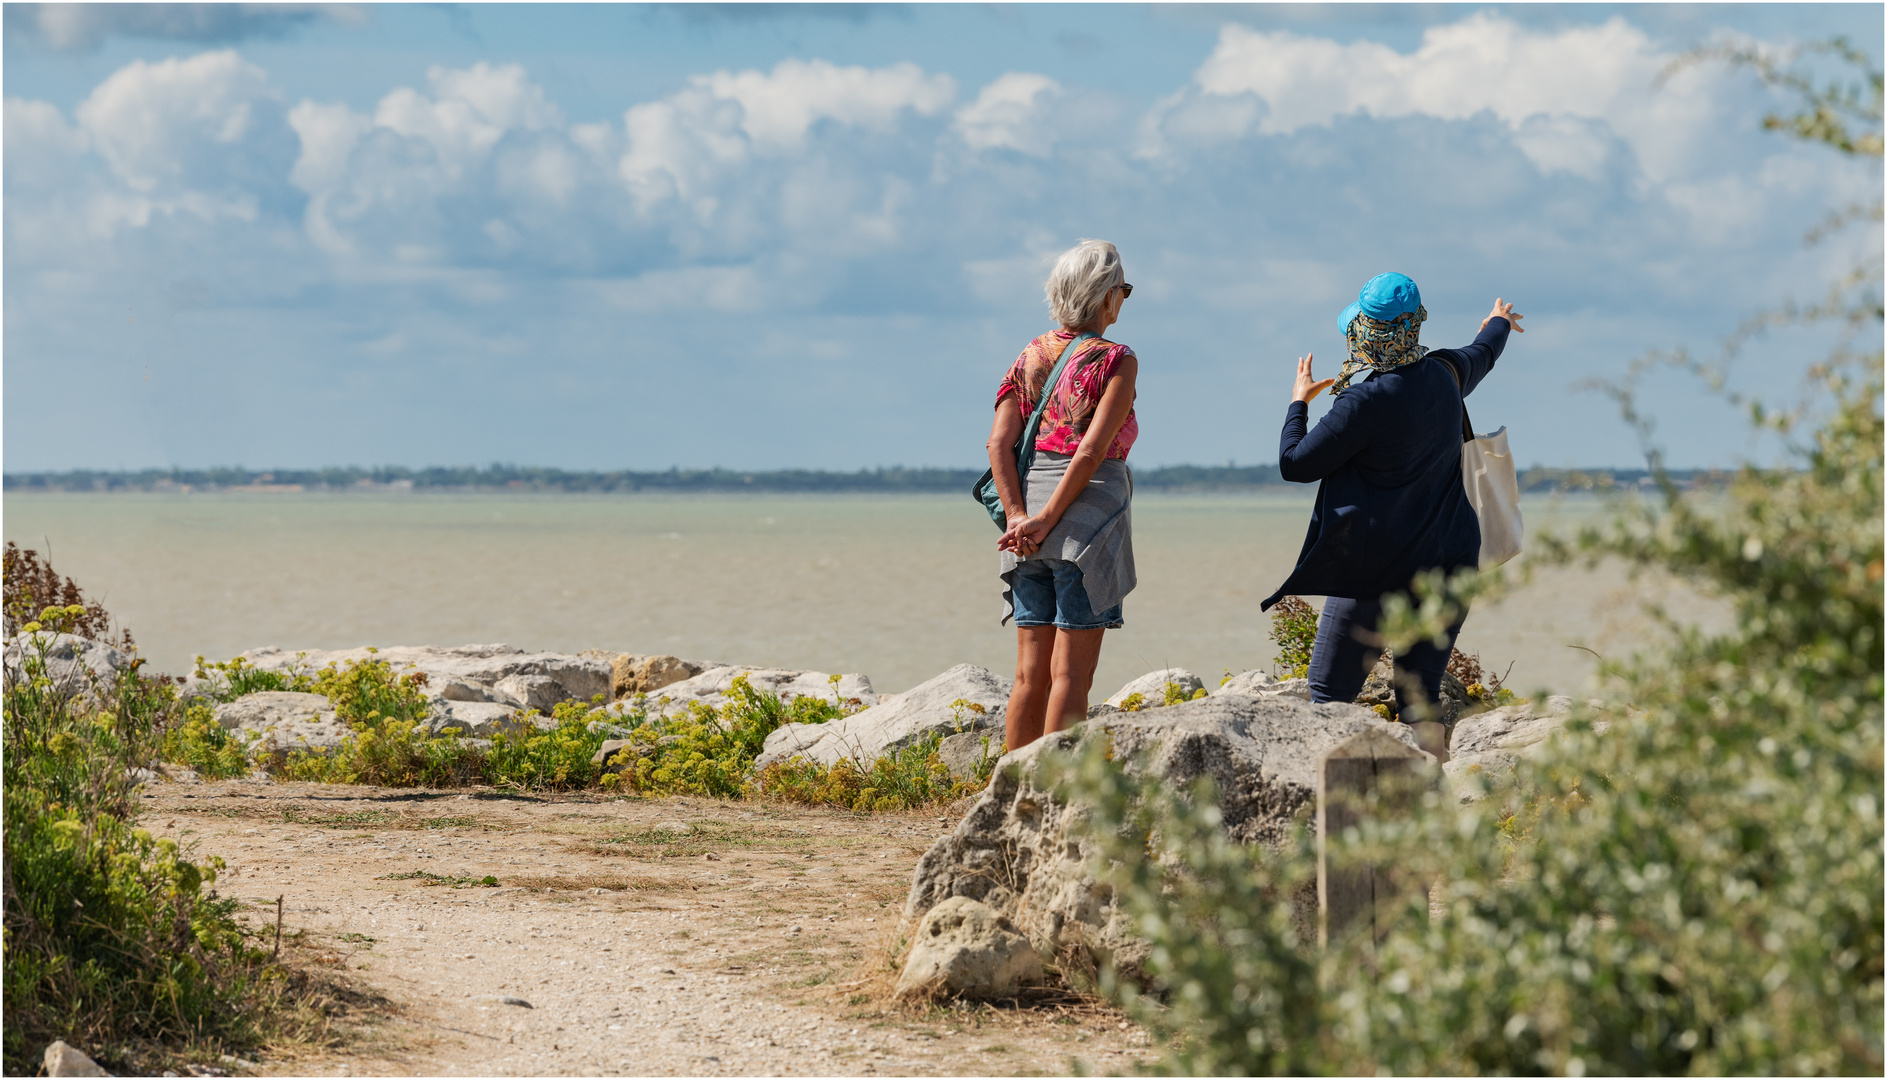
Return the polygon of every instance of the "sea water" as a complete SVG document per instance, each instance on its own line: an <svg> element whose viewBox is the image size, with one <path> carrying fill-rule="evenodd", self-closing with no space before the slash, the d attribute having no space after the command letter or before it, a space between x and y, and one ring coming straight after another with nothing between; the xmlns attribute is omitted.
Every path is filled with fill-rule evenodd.
<svg viewBox="0 0 1887 1080"><path fill-rule="evenodd" d="M222 660L250 648L329 649L367 645L507 643L533 650L661 653L750 665L865 673L881 692L902 691L960 662L1012 673L1016 633L1002 625L995 528L968 496L201 492L162 494L6 494L4 538L39 549L130 630L154 670L187 673L195 655ZM1259 604L1287 575L1303 541L1311 503L1309 491L1184 495L1141 494L1132 507L1139 586L1125 601L1125 628L1106 635L1093 700L1148 670L1179 665L1215 684L1225 671L1271 667L1274 651ZM1618 661L1653 643L1660 633L1642 605L1661 601L1682 620L1722 625L1722 604L1654 578L1629 579L1617 565L1551 569L1470 614L1460 645L1521 691L1581 692L1601 656ZM1569 531L1607 512L1596 498L1541 498L1523 501L1529 529ZM1525 573L1524 554L1508 571Z"/></svg>

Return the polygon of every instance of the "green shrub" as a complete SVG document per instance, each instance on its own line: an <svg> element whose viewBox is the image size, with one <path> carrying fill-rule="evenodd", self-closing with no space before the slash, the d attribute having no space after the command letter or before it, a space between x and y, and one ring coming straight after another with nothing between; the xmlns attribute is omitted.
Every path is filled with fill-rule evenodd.
<svg viewBox="0 0 1887 1080"><path fill-rule="evenodd" d="M531 722L529 713L510 729L493 735L491 749L485 754L484 775L486 783L526 790L571 790L591 786L604 775L602 766L591 761L606 739L611 738L621 720L604 710L569 700L553 707L554 726L542 731Z"/></svg>
<svg viewBox="0 0 1887 1080"><path fill-rule="evenodd" d="M203 656L197 655L194 676L200 680L204 693L218 702L229 702L250 693L270 691L285 692L316 692L315 681L298 666L288 672L257 669L240 656L225 662L206 662Z"/></svg>
<svg viewBox="0 0 1887 1080"><path fill-rule="evenodd" d="M1438 914L1418 883L1385 912L1382 940L1341 936L1323 951L1302 942L1290 908L1314 870L1308 829L1275 850L1240 850L1225 842L1209 788L1182 795L1128 781L1092 747L1064 776L1070 791L1093 803L1092 834L1114 864L1104 872L1152 948L1148 963L1160 1007L1114 978L1105 987L1173 1044L1167 1069L1219 1073L1879 1073L1883 1063L1883 689L1881 352L1818 368L1829 411L1791 469L1745 469L1724 493L1695 499L1663 481L1657 502L1622 505L1611 524L1567 540L1533 539L1534 561L1612 558L1675 575L1729 601L1736 625L1721 636L1681 629L1668 648L1635 663L1602 668L1632 710L1607 716L1603 735L1587 713L1506 780L1467 777L1486 797L1464 805L1437 791L1406 817L1373 820L1332 840L1336 857L1364 859L1434 888ZM1433 635L1487 582L1428 577L1410 599L1386 605L1384 635L1396 647ZM1878 270L1856 320L1879 342ZM1840 97L1813 110L1817 132L1845 116ZM1792 421L1751 408L1757 422L1792 435ZM1871 124L1879 124L1880 74L1870 72ZM1881 152L1877 131L1845 142Z"/></svg>
<svg viewBox="0 0 1887 1080"><path fill-rule="evenodd" d="M1275 673L1284 678L1307 678L1319 622L1317 613L1301 597L1285 596L1273 608L1271 614L1272 623L1270 635L1278 649L1275 665Z"/></svg>
<svg viewBox="0 0 1887 1080"><path fill-rule="evenodd" d="M846 757L829 766L795 757L786 762L770 764L762 770L754 785L757 791L790 802L811 805L831 805L862 812L917 809L979 792L986 782L993 759L984 766L983 783L957 782L937 754L943 735L933 733L887 755L876 758L868 768Z"/></svg>
<svg viewBox="0 0 1887 1080"><path fill-rule="evenodd" d="M248 775L252 770L250 752L257 740L256 736L230 732L216 721L212 707L202 702L192 702L184 708L182 716L164 730L158 750L160 760L189 766L201 776L212 779L233 778Z"/></svg>
<svg viewBox="0 0 1887 1080"><path fill-rule="evenodd" d="M388 662L372 659L327 666L313 677L314 692L326 695L337 714L353 731L328 753L298 749L289 753L280 770L287 778L306 781L394 786L456 786L478 782L484 775L484 750L460 738L460 729L448 728L434 734L426 723L430 707L424 692L427 677L421 672L395 673Z"/></svg>
<svg viewBox="0 0 1887 1080"><path fill-rule="evenodd" d="M719 710L693 702L678 717L649 719L627 734L632 743L617 758L619 783L639 792L662 794L692 794L723 798L739 797L750 788L753 766L769 734L788 723L823 723L849 714L848 706L805 695L784 703L777 695L755 689L744 675L734 679Z"/></svg>
<svg viewBox="0 0 1887 1080"><path fill-rule="evenodd" d="M171 840L157 840L137 825L136 769L147 767L179 711L174 685L130 669L82 694L62 693L46 675L45 658L29 631L20 678L8 678L4 691L4 1060L9 1075L31 1075L46 1044L60 1037L123 1069L150 1060L153 1049L238 1050L256 1043L274 1020L265 1006L280 1001L288 978L263 952L250 946L233 914L237 903L214 894L219 859L197 860ZM67 630L79 615L43 613L46 630Z"/></svg>

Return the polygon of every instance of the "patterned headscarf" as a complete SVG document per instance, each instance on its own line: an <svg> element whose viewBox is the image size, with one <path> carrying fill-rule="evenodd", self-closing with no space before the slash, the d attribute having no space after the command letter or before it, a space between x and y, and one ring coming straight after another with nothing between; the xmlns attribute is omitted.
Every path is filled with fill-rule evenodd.
<svg viewBox="0 0 1887 1080"><path fill-rule="evenodd" d="M1332 390L1333 396L1342 392L1354 378L1368 370L1389 371L1422 359L1428 350L1419 343L1420 326L1427 318L1426 307L1418 306L1415 311L1404 313L1384 322L1358 312L1345 329L1349 355L1340 371Z"/></svg>

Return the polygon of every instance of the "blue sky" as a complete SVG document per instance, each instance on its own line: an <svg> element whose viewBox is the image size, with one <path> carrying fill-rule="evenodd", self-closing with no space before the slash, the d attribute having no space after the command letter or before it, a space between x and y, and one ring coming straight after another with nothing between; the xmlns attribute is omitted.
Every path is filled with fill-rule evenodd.
<svg viewBox="0 0 1887 1080"><path fill-rule="evenodd" d="M1040 293L1048 259L1082 236L1119 243L1136 292L1114 334L1141 355L1139 464L1273 460L1294 358L1310 350L1329 374L1343 352L1334 317L1370 275L1397 268L1422 284L1431 346L1465 342L1497 294L1517 303L1529 327L1470 405L1479 428L1507 425L1521 464L1634 466L1642 458L1611 403L1582 385L1618 375L1645 350L1686 346L1706 354L1745 317L1787 298L1813 299L1879 232L1805 246L1802 236L1833 207L1879 193L1879 172L1759 130L1763 112L1787 103L1746 76L1707 66L1659 77L1684 50L1713 41L1787 45L1843 32L1872 49L1883 37L1880 5L1249 6L44 6L5 7L4 455L8 471L86 467L519 463L585 468L977 466L996 383L1023 343L1049 326ZM1726 465L1761 451L1732 413L1680 377L1647 383L1646 400L1674 465ZM1825 342L1796 333L1762 339L1737 362L1738 388L1784 398Z"/></svg>

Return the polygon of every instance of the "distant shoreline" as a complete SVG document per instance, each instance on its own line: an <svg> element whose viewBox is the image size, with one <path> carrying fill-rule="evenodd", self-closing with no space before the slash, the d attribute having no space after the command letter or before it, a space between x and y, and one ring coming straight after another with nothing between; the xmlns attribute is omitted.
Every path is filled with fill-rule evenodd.
<svg viewBox="0 0 1887 1080"><path fill-rule="evenodd" d="M346 468L253 470L242 468L7 473L0 481L6 494L41 492L272 493L367 491L630 494L635 493L968 493L980 470L933 468L884 468L848 472L805 470L753 470L583 471L497 465L485 468ZM1165 466L1134 471L1137 490L1168 492L1252 491L1307 491L1307 486L1282 482L1275 464L1241 466ZM1643 469L1531 469L1520 475L1523 492L1642 489L1655 486L1650 472ZM1680 488L1710 487L1726 482L1731 470L1672 470L1667 474Z"/></svg>

